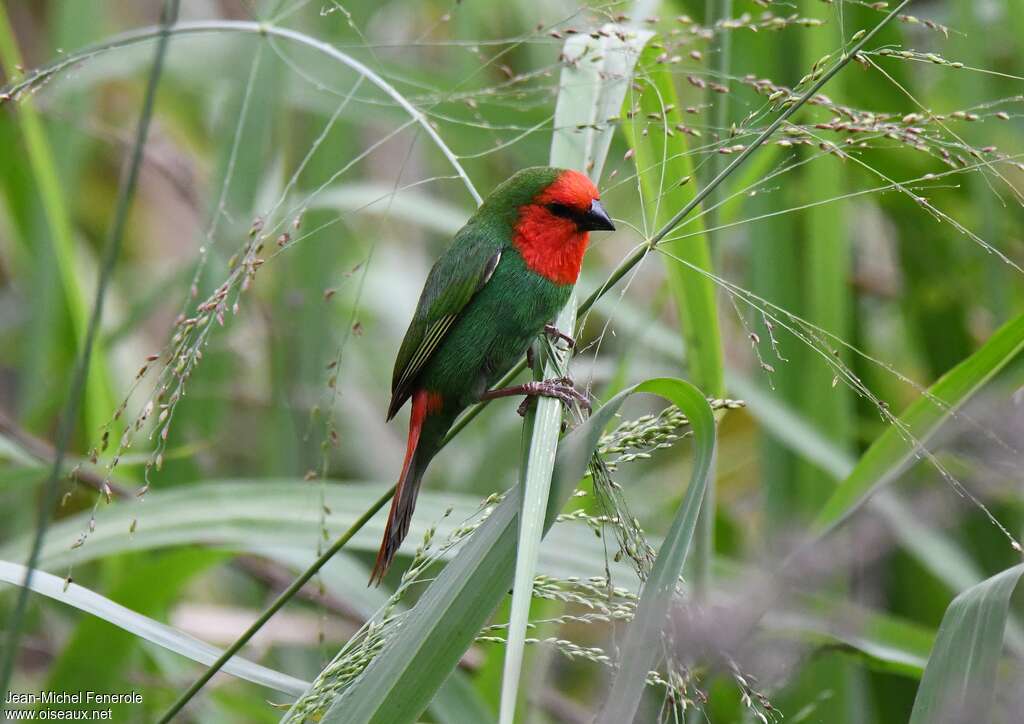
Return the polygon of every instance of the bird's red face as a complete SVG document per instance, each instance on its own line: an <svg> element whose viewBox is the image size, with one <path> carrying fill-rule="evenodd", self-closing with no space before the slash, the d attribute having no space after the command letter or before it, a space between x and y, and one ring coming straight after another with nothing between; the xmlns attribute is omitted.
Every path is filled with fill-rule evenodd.
<svg viewBox="0 0 1024 724"><path fill-rule="evenodd" d="M531 270L558 284L573 284L577 281L591 230L614 230L614 226L599 200L599 191L585 174L570 170L564 172L552 183L535 196L531 203L519 208L519 218L514 231L513 241Z"/></svg>

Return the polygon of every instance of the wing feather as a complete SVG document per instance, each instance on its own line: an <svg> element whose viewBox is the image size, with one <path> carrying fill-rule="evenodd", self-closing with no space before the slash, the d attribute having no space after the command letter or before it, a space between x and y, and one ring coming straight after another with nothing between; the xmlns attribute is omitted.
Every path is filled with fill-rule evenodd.
<svg viewBox="0 0 1024 724"><path fill-rule="evenodd" d="M501 258L501 246L485 235L465 227L455 238L451 247L435 264L428 276L415 313L397 355L392 382L392 397L387 416L389 421L412 394L417 376L430 359L476 293L490 280Z"/></svg>
<svg viewBox="0 0 1024 724"><path fill-rule="evenodd" d="M411 381L429 358L456 319L459 315L448 315L433 323L427 330L413 357L406 366L396 386L404 385Z"/></svg>

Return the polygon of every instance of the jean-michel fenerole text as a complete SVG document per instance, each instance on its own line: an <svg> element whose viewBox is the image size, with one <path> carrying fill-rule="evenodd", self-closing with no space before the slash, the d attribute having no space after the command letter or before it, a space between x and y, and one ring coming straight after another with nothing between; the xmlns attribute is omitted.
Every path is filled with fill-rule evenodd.
<svg viewBox="0 0 1024 724"><path fill-rule="evenodd" d="M102 693L90 691L69 692L59 691L44 691L23 693L10 690L5 701L7 705L72 704L99 705L118 704L137 704L142 703L143 699L142 695L134 691L123 693Z"/></svg>

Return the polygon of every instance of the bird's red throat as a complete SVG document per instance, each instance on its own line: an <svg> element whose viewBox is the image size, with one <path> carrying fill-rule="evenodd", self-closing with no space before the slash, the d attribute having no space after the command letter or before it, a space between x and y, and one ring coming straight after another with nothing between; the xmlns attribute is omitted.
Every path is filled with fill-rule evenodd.
<svg viewBox="0 0 1024 724"><path fill-rule="evenodd" d="M530 203L520 208L518 221L514 229L513 242L531 270L557 284L573 284L577 281L589 240L589 233L578 229L576 223L570 219L555 215L545 205L552 203L586 209L597 196L597 190L586 176L574 171L567 171L560 176Z"/></svg>
<svg viewBox="0 0 1024 724"><path fill-rule="evenodd" d="M554 215L542 206L531 205L523 207L512 241L521 254L528 268L555 283L563 285L573 284L577 281L589 239L589 233L578 231L574 222Z"/></svg>

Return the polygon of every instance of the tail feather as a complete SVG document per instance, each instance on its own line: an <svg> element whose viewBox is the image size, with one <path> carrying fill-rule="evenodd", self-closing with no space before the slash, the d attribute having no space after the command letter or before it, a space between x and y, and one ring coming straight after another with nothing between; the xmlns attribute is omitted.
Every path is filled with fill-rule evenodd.
<svg viewBox="0 0 1024 724"><path fill-rule="evenodd" d="M419 471L412 469L408 475L403 475L393 499L381 545L377 555L370 581L371 585L379 585L389 569L401 545L408 533L422 475Z"/></svg>
<svg viewBox="0 0 1024 724"><path fill-rule="evenodd" d="M370 579L370 585L378 585L384 577L408 532L424 470L429 460L420 460L424 456L418 455L421 430L432 402L430 393L424 390L418 390L412 396L412 410L406 455L390 508L383 538Z"/></svg>

